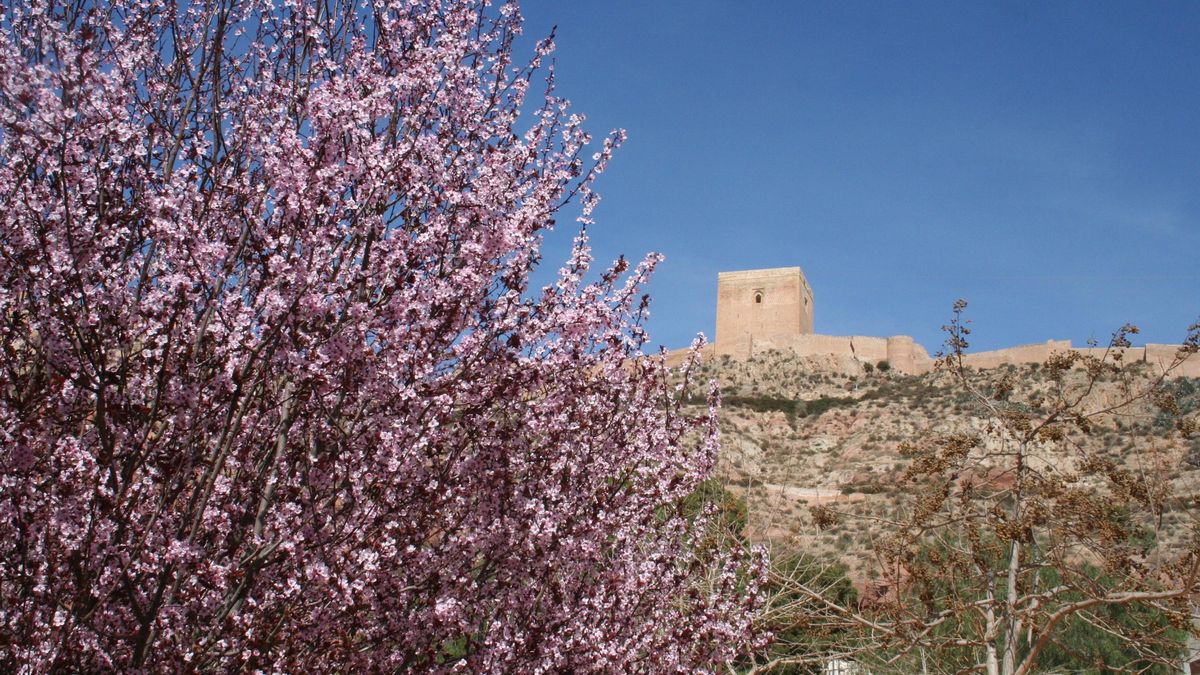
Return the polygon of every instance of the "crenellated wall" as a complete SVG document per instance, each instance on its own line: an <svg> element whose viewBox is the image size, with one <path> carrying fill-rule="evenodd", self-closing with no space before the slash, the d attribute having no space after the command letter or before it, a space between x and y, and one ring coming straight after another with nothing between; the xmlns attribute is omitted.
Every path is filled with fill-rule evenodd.
<svg viewBox="0 0 1200 675"><path fill-rule="evenodd" d="M719 273L718 280L716 342L705 348L705 356L724 355L743 360L772 350L789 351L800 357L820 358L825 367L856 371L886 361L895 371L906 374L920 374L932 371L934 363L926 349L909 336L874 337L821 335L813 332L813 293L801 269L792 267ZM979 369L1044 362L1053 354L1073 351L1126 364L1145 362L1162 371L1172 367L1171 376L1200 377L1200 353L1176 363L1179 347L1175 345L1150 345L1113 350L1098 348L1074 348L1069 340L1049 340L1041 343L966 354L963 364ZM677 365L686 358L687 350L675 350L667 354L668 364Z"/></svg>
<svg viewBox="0 0 1200 675"><path fill-rule="evenodd" d="M1003 365L1045 362L1054 352L1064 352L1072 349L1070 341L1047 340L1047 342L989 351L965 354L963 361L965 365L982 369L999 367Z"/></svg>
<svg viewBox="0 0 1200 675"><path fill-rule="evenodd" d="M744 344L737 350L714 349L708 353L725 354L743 360L774 350L789 351L802 358L825 357L827 365L840 369L858 371L865 364L875 365L884 360L897 372L905 374L921 374L933 371L934 361L925 348L908 336L879 337L808 334L790 336ZM1200 377L1200 354L1191 354L1177 364L1179 345L1151 345L1110 350L1099 348L1074 348L1069 340L1051 340L1042 343L964 354L964 365L981 370L1011 365L1043 363L1054 354L1072 351L1125 364L1145 362L1160 370L1165 370L1175 364L1170 373L1172 377ZM671 360L681 362L687 350L671 352Z"/></svg>

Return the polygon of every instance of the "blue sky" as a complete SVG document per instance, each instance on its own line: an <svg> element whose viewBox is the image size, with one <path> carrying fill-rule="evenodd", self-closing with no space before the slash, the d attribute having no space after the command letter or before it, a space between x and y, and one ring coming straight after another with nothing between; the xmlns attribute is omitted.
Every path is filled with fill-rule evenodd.
<svg viewBox="0 0 1200 675"><path fill-rule="evenodd" d="M649 289L653 297L651 331L655 344L683 347L698 330L712 336L718 271L800 265L814 288L816 332L839 335L911 335L934 352L955 297L967 298L979 350L1054 339L1101 340L1126 321L1143 328L1136 342L1177 342L1200 311L1200 3L974 3L744 2L709 0L670 2L525 0L526 36L541 37L557 24L559 90L598 134L623 126L630 138L599 185L604 198L591 231L599 260L659 250L667 258ZM571 233L563 230L547 249L546 266L556 268Z"/></svg>

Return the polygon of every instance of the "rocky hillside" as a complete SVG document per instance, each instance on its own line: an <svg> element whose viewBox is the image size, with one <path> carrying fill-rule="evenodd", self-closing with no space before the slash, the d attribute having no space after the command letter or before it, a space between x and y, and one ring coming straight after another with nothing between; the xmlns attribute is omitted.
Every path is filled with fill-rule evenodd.
<svg viewBox="0 0 1200 675"><path fill-rule="evenodd" d="M887 525L882 521L901 513L911 503L913 487L901 481L909 461L901 447L941 433L968 432L994 443L995 425L989 406L965 386L955 373L942 370L919 376L899 375L882 364L860 364L857 374L846 374L842 363L835 370L785 352L770 352L745 362L714 358L699 366L701 380L715 379L721 383L723 451L718 470L729 489L744 499L749 508L748 536L779 548L798 550L845 563L859 580L871 576L872 541ZM1179 495L1200 494L1200 435L1188 439L1174 429L1174 420L1148 400L1141 400L1119 414L1097 414L1086 430L1073 428L1042 461L1067 467L1080 449L1092 450L1134 471L1159 471ZM1084 395L1082 407L1089 412L1104 410L1126 393L1151 382L1155 375L1146 364L1135 364L1101 376L1094 386L1086 390L1087 373L1077 368L1056 379L1042 366L1011 366L985 371L968 371L967 383L986 398L1003 398L1007 403L1033 412L1064 390ZM1195 419L1200 395L1200 380L1181 378L1167 383L1185 415ZM1163 516L1162 531L1178 537L1193 524L1194 517L1182 507ZM829 505L847 517L825 530L814 527L810 507L815 504Z"/></svg>

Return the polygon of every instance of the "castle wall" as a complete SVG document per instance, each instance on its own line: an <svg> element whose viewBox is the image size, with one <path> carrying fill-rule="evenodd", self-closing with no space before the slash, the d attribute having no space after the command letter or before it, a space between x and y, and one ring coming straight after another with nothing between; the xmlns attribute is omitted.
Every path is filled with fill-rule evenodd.
<svg viewBox="0 0 1200 675"><path fill-rule="evenodd" d="M1074 348L1069 341L1051 341L1044 344L1028 345L1005 349L968 354L964 356L964 363L975 368L986 369L1012 364L1042 363L1054 353L1072 351L1099 359L1105 359L1110 363L1129 364L1147 362L1160 371L1170 367L1176 358L1180 345L1163 345L1149 344L1144 347L1115 348L1111 349L1096 347ZM1200 377L1200 354L1191 354L1171 371L1170 376ZM1113 358L1117 354L1121 355L1119 359Z"/></svg>
<svg viewBox="0 0 1200 675"><path fill-rule="evenodd" d="M719 273L718 280L717 315L715 340L718 354L727 354L743 358L759 350L755 343L774 342L797 335L811 334L813 329L813 297L811 289L799 267Z"/></svg>
<svg viewBox="0 0 1200 675"><path fill-rule="evenodd" d="M924 348L916 344L910 336L896 336L889 338L866 336L835 336L815 334L789 336L770 340L755 340L752 348L745 352L739 358L761 354L771 350L789 351L801 357L831 357L844 360L848 363L868 363L872 365L885 361L899 372L907 374L919 374L932 371L932 361Z"/></svg>
<svg viewBox="0 0 1200 675"><path fill-rule="evenodd" d="M851 342L854 355L859 361L875 364L889 359L888 344L888 338L861 336L851 336Z"/></svg>
<svg viewBox="0 0 1200 675"><path fill-rule="evenodd" d="M854 353L850 337L809 334L788 336L770 340L755 341L752 355L760 354L773 349L791 351L801 356L822 355L853 357Z"/></svg>
<svg viewBox="0 0 1200 675"><path fill-rule="evenodd" d="M1072 349L1070 341L1064 340L1050 340L1045 343L1035 344L982 352L964 354L963 364L977 368L994 368L1004 365L1043 362L1054 352L1065 352Z"/></svg>
<svg viewBox="0 0 1200 675"><path fill-rule="evenodd" d="M830 360L828 366L857 373L861 364L887 361L895 371L904 374L924 374L932 371L934 362L925 348L908 336L894 336L887 338L864 336L837 336L809 334L788 336L746 343L744 352L730 354L736 359L746 359L773 350L788 351L802 358L824 357ZM973 368L988 369L1009 365L1043 363L1054 353L1073 351L1100 358L1113 362L1113 352L1121 352L1120 364L1147 363L1159 371L1168 367L1175 361L1179 345L1151 345L1113 350L1102 348L1074 348L1066 339L1042 343L964 355L964 364ZM1171 371L1171 377L1200 377L1200 353L1191 355ZM689 350L679 349L667 353L667 364L674 367L684 363ZM718 345L707 345L702 352L702 358L707 359L730 351L718 351Z"/></svg>
<svg viewBox="0 0 1200 675"><path fill-rule="evenodd" d="M1074 351L1086 356L1090 356L1111 363L1128 364L1141 362L1146 360L1146 349L1142 347L1116 348L1088 347L1090 348L1075 348Z"/></svg>
<svg viewBox="0 0 1200 675"><path fill-rule="evenodd" d="M914 373L914 339L908 336L893 336L886 339L886 359L891 367L902 373Z"/></svg>
<svg viewBox="0 0 1200 675"><path fill-rule="evenodd" d="M818 335L813 333L813 295L800 267L719 273L715 344L705 348L705 356L722 355L745 359L773 350L790 351L801 357L823 357L839 369L857 372L867 363L872 365L885 361L899 373L920 374L930 372L935 365L925 348L908 336L879 337ZM1114 353L1101 348L1073 348L1068 340L1050 340L1046 342L964 355L964 365L980 369L1044 362L1053 354L1073 351L1113 361ZM1117 350L1122 364L1146 362L1161 370L1172 366L1178 351L1178 345L1148 345ZM1191 354L1186 360L1174 367L1171 376L1200 377L1200 354ZM676 350L668 354L668 364L677 364L683 361L686 350Z"/></svg>
<svg viewBox="0 0 1200 675"><path fill-rule="evenodd" d="M934 360L923 346L914 342L912 347L913 355L913 374L922 374L930 372L934 369Z"/></svg>
<svg viewBox="0 0 1200 675"><path fill-rule="evenodd" d="M1147 344L1145 348L1145 360L1158 372L1171 366L1176 359L1179 352L1179 345ZM1170 373L1174 376L1200 377L1200 353L1192 353Z"/></svg>

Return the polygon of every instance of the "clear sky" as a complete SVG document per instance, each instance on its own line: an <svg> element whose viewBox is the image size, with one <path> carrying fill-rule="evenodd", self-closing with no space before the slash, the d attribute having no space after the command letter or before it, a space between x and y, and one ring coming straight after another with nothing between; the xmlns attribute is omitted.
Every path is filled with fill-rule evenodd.
<svg viewBox="0 0 1200 675"><path fill-rule="evenodd" d="M690 0L683 2L525 0L526 36L542 36L558 25L558 86L598 136L614 127L627 128L630 138L599 185L604 198L591 231L599 261L658 250L668 258L651 284L654 343L683 347L698 330L712 337L718 271L800 265L815 291L815 332L838 335L910 334L934 352L955 297L968 299L978 349L1060 339L1103 341L1125 321L1143 328L1135 342L1175 343L1200 315L1200 2L937 3ZM564 251L559 240L547 249L546 265L556 269Z"/></svg>

